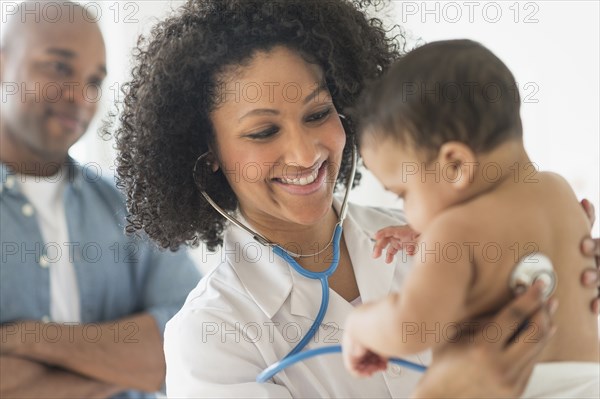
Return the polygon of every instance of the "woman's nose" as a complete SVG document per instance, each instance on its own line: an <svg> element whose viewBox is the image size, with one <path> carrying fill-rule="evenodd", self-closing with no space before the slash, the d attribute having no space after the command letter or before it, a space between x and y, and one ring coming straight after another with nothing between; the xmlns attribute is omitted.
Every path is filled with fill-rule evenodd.
<svg viewBox="0 0 600 399"><path fill-rule="evenodd" d="M318 138L310 134L310 132L302 128L296 128L290 133L286 139L285 156L284 156L286 165L293 165L302 168L311 168L319 161L320 155Z"/></svg>

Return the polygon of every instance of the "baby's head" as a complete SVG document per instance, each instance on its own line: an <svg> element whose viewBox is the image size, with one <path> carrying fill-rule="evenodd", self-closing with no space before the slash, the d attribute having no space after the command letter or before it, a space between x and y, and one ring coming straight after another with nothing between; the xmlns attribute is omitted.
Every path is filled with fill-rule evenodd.
<svg viewBox="0 0 600 399"><path fill-rule="evenodd" d="M440 212L473 196L474 185L477 181L475 165L504 143L516 141L521 142L522 134L519 93L513 76L501 60L480 44L469 40L450 40L430 43L410 52L395 63L385 75L366 90L359 108L361 125L358 138L364 163L389 190L404 198L404 206L409 222L419 232Z"/></svg>

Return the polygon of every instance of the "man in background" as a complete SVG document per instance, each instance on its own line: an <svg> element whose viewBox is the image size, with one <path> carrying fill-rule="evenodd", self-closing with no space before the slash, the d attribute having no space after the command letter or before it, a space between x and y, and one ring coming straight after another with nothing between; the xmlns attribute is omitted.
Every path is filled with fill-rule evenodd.
<svg viewBox="0 0 600 399"><path fill-rule="evenodd" d="M43 1L29 1L20 4L3 27L0 54L0 80L2 84L2 107L0 113L0 236L1 245L0 282L0 397L17 397L152 397L162 387L165 373L162 339L164 325L177 311L200 278L198 271L185 253L161 253L144 240L125 236L123 231L126 213L122 197L110 182L101 178L99 169L78 165L68 155L69 148L83 135L96 112L102 82L106 75L104 42L99 28L82 7L71 2L52 2L62 16L50 19L41 12Z"/></svg>

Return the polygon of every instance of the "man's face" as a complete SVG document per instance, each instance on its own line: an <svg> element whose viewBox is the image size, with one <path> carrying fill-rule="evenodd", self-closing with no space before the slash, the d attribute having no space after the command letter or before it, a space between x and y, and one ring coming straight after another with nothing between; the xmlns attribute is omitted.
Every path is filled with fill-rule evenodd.
<svg viewBox="0 0 600 399"><path fill-rule="evenodd" d="M95 114L100 98L100 86L106 74L104 44L101 33L96 25L85 21L66 21L53 23L29 24L21 29L22 34L12 35L2 51L1 81L3 86L1 115L3 128L17 142L43 159L55 159L66 155L68 150L84 133Z"/></svg>

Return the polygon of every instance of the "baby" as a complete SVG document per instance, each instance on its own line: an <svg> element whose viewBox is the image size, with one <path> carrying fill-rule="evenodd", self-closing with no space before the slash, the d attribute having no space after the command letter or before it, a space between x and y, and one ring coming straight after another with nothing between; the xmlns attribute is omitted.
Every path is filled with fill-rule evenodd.
<svg viewBox="0 0 600 399"><path fill-rule="evenodd" d="M412 250L414 265L400 293L356 309L348 319L344 339L344 360L350 371L358 375L368 375L385 368L387 359L433 349L433 362L438 349L457 340L467 322L495 313L515 295L510 284L515 265L549 268L544 281L547 289L561 304L553 317L558 328L543 352L541 362L535 367L524 397L600 397L600 351L597 317L585 310L594 293L580 287L579 276L585 268L594 267L593 259L586 259L578 252L579 242L590 233L590 224L571 188L563 178L553 173L537 172L523 146L519 95L514 78L502 61L480 44L467 39L428 43L401 58L382 79L369 89L361 108L360 147L365 166L390 190L403 199L407 221L420 235ZM375 256L388 245L388 262L404 244L394 237L395 227L378 232ZM500 334L514 335L514 331L483 330L489 340L498 340ZM535 335L535 325L530 325L521 340ZM398 237L406 236L399 230Z"/></svg>

